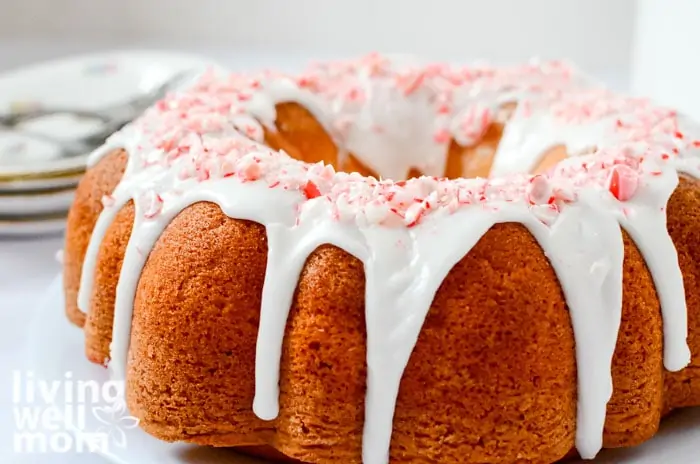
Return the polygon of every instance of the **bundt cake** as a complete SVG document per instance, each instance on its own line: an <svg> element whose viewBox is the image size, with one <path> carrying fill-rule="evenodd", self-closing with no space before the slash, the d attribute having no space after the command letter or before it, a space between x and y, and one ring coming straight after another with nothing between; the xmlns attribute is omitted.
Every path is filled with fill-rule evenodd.
<svg viewBox="0 0 700 464"><path fill-rule="evenodd" d="M634 446L654 436L664 414L700 401L700 131L682 116L642 99L618 96L559 61L512 67L421 65L408 58L373 54L360 59L314 65L298 76L272 72L226 75L205 71L188 87L170 94L93 154L69 216L65 250L64 282L68 317L85 331L87 357L125 381L126 405L145 431L163 440L232 447L312 463L551 463L575 454L592 459L602 447Z"/></svg>

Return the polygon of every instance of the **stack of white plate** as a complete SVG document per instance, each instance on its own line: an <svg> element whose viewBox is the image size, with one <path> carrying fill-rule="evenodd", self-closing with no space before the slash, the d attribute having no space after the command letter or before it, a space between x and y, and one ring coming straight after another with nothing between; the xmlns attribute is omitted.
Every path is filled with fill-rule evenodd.
<svg viewBox="0 0 700 464"><path fill-rule="evenodd" d="M70 163L63 163L65 167L61 169L32 170L19 168L9 169L5 166L1 166L0 173L0 235L6 236L29 235L41 235L61 232L65 226L65 218L74 196L75 189L84 171L84 157L77 157ZM36 167L42 166L37 162Z"/></svg>
<svg viewBox="0 0 700 464"><path fill-rule="evenodd" d="M61 232L78 183L84 171L89 153L101 144L115 130L126 124L167 92L191 79L206 68L216 66L207 59L180 54L155 52L113 52L68 58L32 66L0 75L0 236L41 235Z"/></svg>

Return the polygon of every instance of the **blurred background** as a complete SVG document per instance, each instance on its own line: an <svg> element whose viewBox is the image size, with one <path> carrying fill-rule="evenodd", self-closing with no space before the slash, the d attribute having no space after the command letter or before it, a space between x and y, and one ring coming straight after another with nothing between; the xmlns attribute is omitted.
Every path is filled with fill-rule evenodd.
<svg viewBox="0 0 700 464"><path fill-rule="evenodd" d="M233 68L272 66L279 68L297 67L310 58L328 58L362 53L372 50L415 53L428 58L467 61L482 59L498 62L513 62L534 56L571 59L583 69L605 80L613 87L651 96L700 117L700 92L694 90L700 74L700 66L692 55L700 43L700 3L695 0L675 0L671 2L652 0L527 0L382 0L327 1L321 0L280 1L276 0L0 0L0 71L34 61L77 53L107 49L140 48L182 50L210 56Z"/></svg>
<svg viewBox="0 0 700 464"><path fill-rule="evenodd" d="M174 49L198 53L213 57L234 68L273 66L280 68L297 67L308 59L354 55L372 50L415 53L428 58L467 61L482 59L498 62L513 62L535 56L547 58L569 58L587 71L602 78L614 87L648 95L700 117L700 92L695 91L700 69L692 55L700 43L700 3L695 0L675 0L671 2L652 0L527 0L382 0L327 1L321 0L280 1L276 0L0 0L0 70L47 58L103 49L126 48Z"/></svg>
<svg viewBox="0 0 700 464"><path fill-rule="evenodd" d="M329 1L227 0L2 0L0 8L0 36L3 40L1 66L5 68L56 55L108 48L142 47L186 50L211 55L234 67L258 64L276 66L292 65L309 57L321 58L363 53L372 50L415 53L428 58L467 61L479 59L501 62L523 60L533 56L570 58L593 73L605 75L620 85L626 84L629 72L637 6L635 0L570 0L559 2L548 0L478 0L382 0Z"/></svg>

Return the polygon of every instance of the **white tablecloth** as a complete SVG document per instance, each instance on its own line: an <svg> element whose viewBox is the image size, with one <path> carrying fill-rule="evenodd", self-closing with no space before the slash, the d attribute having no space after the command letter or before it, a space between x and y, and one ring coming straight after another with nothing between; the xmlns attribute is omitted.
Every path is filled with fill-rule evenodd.
<svg viewBox="0 0 700 464"><path fill-rule="evenodd" d="M0 463L15 464L101 464L107 462L100 456L89 454L28 454L22 455L14 452L13 438L16 428L12 405L12 381L13 371L26 371L23 356L26 333L47 287L60 270L60 264L55 260L56 251L62 247L62 237L50 237L41 239L21 240L0 239Z"/></svg>

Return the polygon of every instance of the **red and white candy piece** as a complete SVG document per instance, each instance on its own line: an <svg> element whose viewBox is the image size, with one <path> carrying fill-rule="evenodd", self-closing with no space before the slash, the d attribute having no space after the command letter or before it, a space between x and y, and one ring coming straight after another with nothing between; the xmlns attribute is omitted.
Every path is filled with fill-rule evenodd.
<svg viewBox="0 0 700 464"><path fill-rule="evenodd" d="M254 181L259 179L262 173L262 169L258 161L252 157L249 157L242 159L240 165L238 173L239 177L244 181Z"/></svg>
<svg viewBox="0 0 700 464"><path fill-rule="evenodd" d="M552 189L549 182L545 176L537 175L530 179L526 189L527 197L528 202L532 205L540 205L553 203L554 199Z"/></svg>
<svg viewBox="0 0 700 464"><path fill-rule="evenodd" d="M399 90L406 96L410 95L417 91L423 84L425 80L427 72L423 71L416 71L418 72L413 72L402 75L400 74L396 76L396 85Z"/></svg>
<svg viewBox="0 0 700 464"><path fill-rule="evenodd" d="M639 176L637 172L630 167L625 165L616 165L610 170L607 181L607 187L613 196L620 201L627 201L632 198L637 190L639 182Z"/></svg>
<svg viewBox="0 0 700 464"><path fill-rule="evenodd" d="M309 180L303 185L302 191L307 199L312 199L320 196L321 193L317 185L313 181Z"/></svg>
<svg viewBox="0 0 700 464"><path fill-rule="evenodd" d="M140 205L143 211L143 215L146 219L150 219L154 218L159 215L163 207L163 200L161 196L157 193L151 190L150 190L141 195L140 200Z"/></svg>

